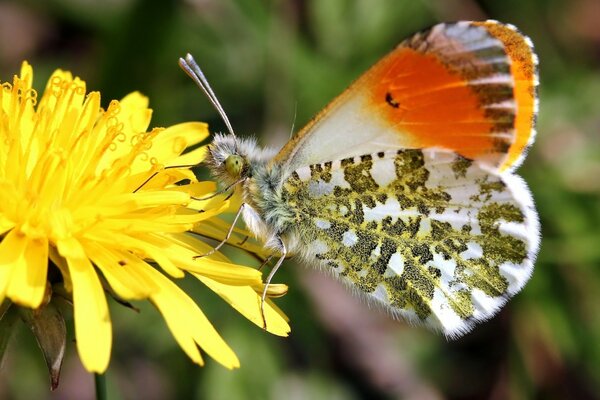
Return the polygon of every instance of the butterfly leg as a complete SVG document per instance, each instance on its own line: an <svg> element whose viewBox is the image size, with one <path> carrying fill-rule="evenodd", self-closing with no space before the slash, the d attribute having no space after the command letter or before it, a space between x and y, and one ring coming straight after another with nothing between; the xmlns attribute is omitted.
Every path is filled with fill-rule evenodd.
<svg viewBox="0 0 600 400"><path fill-rule="evenodd" d="M272 279L279 268L282 264L287 255L287 249L282 239L279 236L278 238L280 245L280 249L281 255L277 262L273 268L270 272L265 282L261 298L261 303L260 305L263 322L263 329L267 331L267 324L264 309L264 304L266 299L268 288Z"/></svg>
<svg viewBox="0 0 600 400"><path fill-rule="evenodd" d="M234 228L239 218L242 214L243 211L246 204L242 203L237 212L232 223L231 224L229 229L225 237L217 246L207 253L202 255L198 255L193 257L195 259L211 255L218 251L230 238Z"/></svg>

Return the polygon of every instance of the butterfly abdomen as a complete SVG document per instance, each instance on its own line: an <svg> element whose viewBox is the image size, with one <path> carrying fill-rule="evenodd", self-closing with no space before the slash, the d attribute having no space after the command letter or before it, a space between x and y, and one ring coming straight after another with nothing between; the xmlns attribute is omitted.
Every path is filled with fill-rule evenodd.
<svg viewBox="0 0 600 400"><path fill-rule="evenodd" d="M244 201L252 209L252 213L246 213L245 218L247 225L254 233L265 241L266 247L281 250L280 237L285 240L289 250L293 251L296 240L290 240L291 228L296 222L297 215L288 203L282 188L282 175L278 166L269 166L265 164L255 164L252 168L252 176L244 186Z"/></svg>

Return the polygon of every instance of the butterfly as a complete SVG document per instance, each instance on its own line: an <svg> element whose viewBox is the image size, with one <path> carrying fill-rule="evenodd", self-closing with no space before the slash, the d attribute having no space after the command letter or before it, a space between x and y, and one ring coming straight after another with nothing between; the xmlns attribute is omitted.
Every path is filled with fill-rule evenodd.
<svg viewBox="0 0 600 400"><path fill-rule="evenodd" d="M514 173L534 139L538 97L537 59L531 41L513 26L493 21L442 23L409 38L378 62L324 109L279 151L259 148L255 140L237 137L203 74L190 55L179 63L211 99L229 129L229 134L217 134L209 146L206 162L216 179L225 185L225 190L240 190L243 201L233 223L242 215L248 229L279 257L267 280L267 285L285 258L294 254L306 263L329 272L363 298L384 308L393 316L443 332L447 337L457 337L471 330L476 323L491 318L507 300L520 291L531 276L540 240L540 226L532 196L524 181Z"/></svg>

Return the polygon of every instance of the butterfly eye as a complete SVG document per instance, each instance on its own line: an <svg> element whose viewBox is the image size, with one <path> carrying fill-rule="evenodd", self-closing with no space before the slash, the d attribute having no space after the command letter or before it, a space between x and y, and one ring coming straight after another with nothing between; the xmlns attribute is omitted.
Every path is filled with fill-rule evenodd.
<svg viewBox="0 0 600 400"><path fill-rule="evenodd" d="M225 163L225 168L228 173L233 176L240 176L242 172L244 164L244 158L238 155L231 155L226 158Z"/></svg>

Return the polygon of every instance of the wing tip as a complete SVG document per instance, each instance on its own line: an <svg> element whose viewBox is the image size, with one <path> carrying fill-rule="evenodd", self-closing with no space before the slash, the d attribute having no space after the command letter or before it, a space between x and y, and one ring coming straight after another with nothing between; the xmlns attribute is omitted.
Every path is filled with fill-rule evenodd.
<svg viewBox="0 0 600 400"><path fill-rule="evenodd" d="M522 162L526 155L529 148L534 142L536 134L535 128L539 109L539 59L535 51L533 42L530 38L514 25L493 20L488 20L483 22L474 22L475 25L485 27L491 35L502 42L508 56L511 61L511 74L515 82L515 99L517 103L516 119L514 128L516 132L515 140L511 145L501 165L499 170L515 170Z"/></svg>

